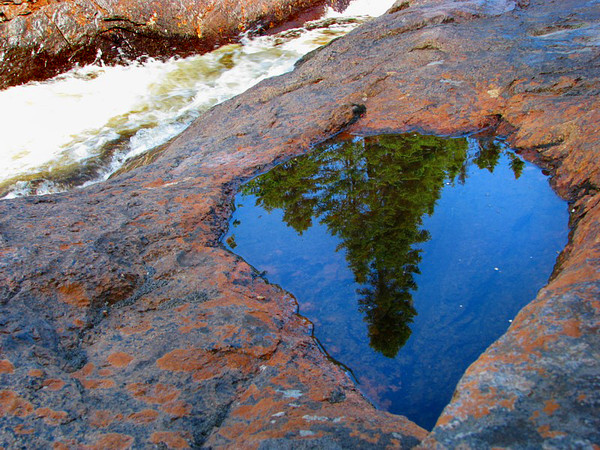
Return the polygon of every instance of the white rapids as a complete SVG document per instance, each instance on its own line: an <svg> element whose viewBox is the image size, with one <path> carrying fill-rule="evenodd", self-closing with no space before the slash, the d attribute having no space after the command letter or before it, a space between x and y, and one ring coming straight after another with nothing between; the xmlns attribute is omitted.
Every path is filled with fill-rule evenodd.
<svg viewBox="0 0 600 450"><path fill-rule="evenodd" d="M192 121L209 108L243 92L263 79L289 72L301 56L339 36L347 33L366 20L384 13L393 4L394 0L354 0L342 14L329 8L323 18L303 27L268 36L245 38L238 44L227 45L207 54L162 61L151 59L122 66L91 65L74 69L45 82L34 82L0 91L0 194L8 198L27 195L40 195L67 190L106 179L123 165L126 160L164 143L183 131ZM71 182L68 176L86 164L94 166L93 174Z"/></svg>

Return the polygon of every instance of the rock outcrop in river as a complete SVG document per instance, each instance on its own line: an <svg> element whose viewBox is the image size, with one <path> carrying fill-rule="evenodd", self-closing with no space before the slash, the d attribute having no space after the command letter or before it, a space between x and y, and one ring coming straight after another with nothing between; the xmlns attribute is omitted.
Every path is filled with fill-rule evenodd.
<svg viewBox="0 0 600 450"><path fill-rule="evenodd" d="M305 58L294 72L265 82L206 113L150 163L98 185L66 194L0 201L0 445L57 448L204 447L319 448L374 447L483 448L590 448L600 443L600 288L598 236L600 232L600 107L600 4L597 0L529 1L495 0L449 1L400 1L390 12ZM312 338L310 324L297 315L293 297L267 283L244 262L218 244L230 214L232 196L243 181L343 130L358 133L413 131L452 135L481 131L505 137L512 146L551 172L554 189L571 203L571 236L550 282L515 319L509 330L470 367L431 434L405 419L372 409L340 367L329 361Z"/></svg>
<svg viewBox="0 0 600 450"><path fill-rule="evenodd" d="M109 63L126 62L144 55L163 57L210 50L215 46L232 41L248 30L265 30L282 24L309 10L326 4L326 0L263 0L259 1L221 0L161 1L107 0L4 0L0 6L0 89L27 81L44 79L73 67L76 63L88 64L98 60Z"/></svg>

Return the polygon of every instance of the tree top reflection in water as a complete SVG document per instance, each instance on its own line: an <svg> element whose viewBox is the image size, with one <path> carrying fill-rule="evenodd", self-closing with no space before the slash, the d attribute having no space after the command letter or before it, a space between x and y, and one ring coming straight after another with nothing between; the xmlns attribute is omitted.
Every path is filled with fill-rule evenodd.
<svg viewBox="0 0 600 450"><path fill-rule="evenodd" d="M357 283L361 285L358 291L360 308L368 325L369 340L372 348L390 358L394 358L411 334L410 324L416 312L411 293L417 289L414 276L419 273L418 265L421 260L419 245L431 237L421 226L424 214L431 215L446 181L465 183L469 161L492 172L503 150L492 140L481 141L474 154L469 155L467 139L449 139L411 134L357 138L324 146L305 156L288 161L245 185L241 193L256 196L258 205L269 211L281 208L284 213L283 220L301 234L310 227L315 217L341 240L337 250L344 249L347 261ZM511 164L517 178L522 170L522 161L512 154Z"/></svg>

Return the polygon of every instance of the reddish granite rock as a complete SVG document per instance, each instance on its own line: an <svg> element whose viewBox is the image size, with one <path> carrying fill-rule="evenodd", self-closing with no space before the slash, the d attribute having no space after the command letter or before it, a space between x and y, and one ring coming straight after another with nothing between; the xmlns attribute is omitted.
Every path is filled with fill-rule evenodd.
<svg viewBox="0 0 600 450"><path fill-rule="evenodd" d="M326 4L327 0L195 0L180 2L158 0L148 1L126 0L5 0L0 7L0 89L27 81L45 79L78 64L85 64L100 60L107 63L122 62L144 56L166 57L210 50L216 46L233 41L248 30L266 30L289 21L313 7L315 15Z"/></svg>
<svg viewBox="0 0 600 450"><path fill-rule="evenodd" d="M0 202L0 445L76 447L128 446L310 448L414 446L452 448L533 447L588 448L600 442L599 232L600 228L599 160L600 12L597 1L431 1L399 2L391 12L303 59L294 72L260 84L248 92L208 111L149 164L98 185L70 193ZM358 392L347 375L318 349L307 321L296 314L295 299L267 283L252 268L218 244L230 214L232 197L243 181L343 130L358 133L418 131L454 135L483 130L505 137L509 143L552 173L553 187L572 204L571 237L548 286L516 318L507 333L470 367L431 435L405 419L375 410Z"/></svg>

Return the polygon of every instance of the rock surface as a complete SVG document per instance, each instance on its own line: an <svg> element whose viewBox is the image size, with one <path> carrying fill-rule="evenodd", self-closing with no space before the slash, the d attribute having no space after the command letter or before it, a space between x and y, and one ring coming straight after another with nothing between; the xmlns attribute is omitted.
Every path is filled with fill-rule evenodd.
<svg viewBox="0 0 600 450"><path fill-rule="evenodd" d="M65 448L192 447L329 448L401 446L431 448L589 448L600 443L600 243L599 155L600 149L600 3L596 0L496 0L448 1L419 0L399 3L388 13L303 59L293 73L272 79L207 112L148 165L77 192L0 202L0 445ZM550 282L517 317L508 331L470 367L430 435L404 418L373 410L341 369L326 358L312 338L310 324L297 314L294 298L266 282L243 261L223 250L218 241L227 225L233 195L243 181L341 131L360 133L403 132L411 130L450 135L486 130L501 137L552 173L553 187L571 203L571 236Z"/></svg>
<svg viewBox="0 0 600 450"><path fill-rule="evenodd" d="M4 0L0 6L0 89L32 80L41 80L71 68L76 64L88 64L98 60L108 63L124 62L143 56L168 57L211 50L217 45L231 42L250 29L265 30L286 23L311 8L322 8L327 0L192 0L186 1L88 0Z"/></svg>

